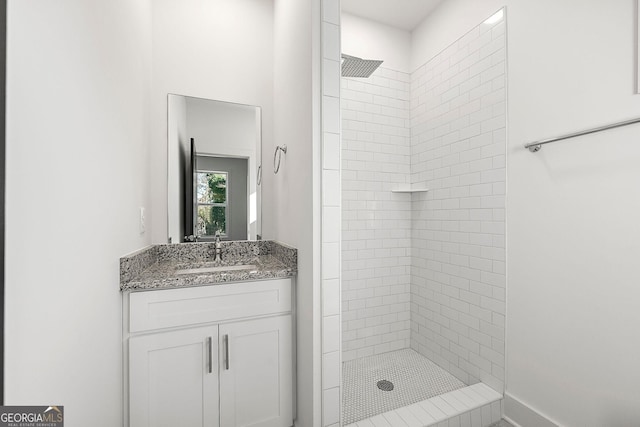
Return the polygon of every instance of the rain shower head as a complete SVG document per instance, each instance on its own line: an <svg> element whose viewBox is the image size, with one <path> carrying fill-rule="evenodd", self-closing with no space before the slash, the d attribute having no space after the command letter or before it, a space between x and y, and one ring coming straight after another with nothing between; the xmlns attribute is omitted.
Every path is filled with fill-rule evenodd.
<svg viewBox="0 0 640 427"><path fill-rule="evenodd" d="M370 77L373 73L383 62L382 60L366 60L356 57L344 54L342 54L342 60L341 73L343 77L355 77L366 78Z"/></svg>

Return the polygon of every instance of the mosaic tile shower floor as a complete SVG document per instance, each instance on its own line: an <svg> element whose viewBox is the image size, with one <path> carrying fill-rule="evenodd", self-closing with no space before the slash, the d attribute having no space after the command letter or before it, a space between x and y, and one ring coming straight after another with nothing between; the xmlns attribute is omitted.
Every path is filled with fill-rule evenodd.
<svg viewBox="0 0 640 427"><path fill-rule="evenodd" d="M423 356L411 349L405 349L349 361L343 364L343 425L347 425L369 417L421 401L441 394L465 387L465 384ZM377 382L381 380L393 382L393 391L384 391L377 388Z"/></svg>

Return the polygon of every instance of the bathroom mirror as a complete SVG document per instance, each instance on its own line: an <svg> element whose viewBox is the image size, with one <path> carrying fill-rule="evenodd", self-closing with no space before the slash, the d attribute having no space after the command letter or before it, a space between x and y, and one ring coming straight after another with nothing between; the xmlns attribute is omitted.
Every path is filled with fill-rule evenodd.
<svg viewBox="0 0 640 427"><path fill-rule="evenodd" d="M173 243L214 240L217 233L224 240L255 240L260 238L261 230L261 113L260 107L173 94L169 94L167 99L168 109L168 242Z"/></svg>

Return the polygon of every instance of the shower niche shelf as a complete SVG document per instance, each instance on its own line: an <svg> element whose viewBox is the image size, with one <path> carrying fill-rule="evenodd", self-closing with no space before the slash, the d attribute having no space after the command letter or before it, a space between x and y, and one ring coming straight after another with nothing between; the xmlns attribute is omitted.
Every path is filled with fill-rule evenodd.
<svg viewBox="0 0 640 427"><path fill-rule="evenodd" d="M393 193L411 193L428 192L429 190L428 188L422 187L413 187L413 188L409 186L401 186L397 188L390 191Z"/></svg>

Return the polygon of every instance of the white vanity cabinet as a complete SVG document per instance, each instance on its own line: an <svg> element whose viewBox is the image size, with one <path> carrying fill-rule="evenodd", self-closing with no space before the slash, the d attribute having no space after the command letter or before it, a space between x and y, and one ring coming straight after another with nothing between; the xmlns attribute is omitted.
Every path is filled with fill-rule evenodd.
<svg viewBox="0 0 640 427"><path fill-rule="evenodd" d="M219 329L222 364L220 370L220 427L241 426L288 427L292 425L292 382L291 315L279 316L220 325Z"/></svg>
<svg viewBox="0 0 640 427"><path fill-rule="evenodd" d="M128 367L128 407L130 427L161 427L165 426L198 427L290 427L293 423L293 383L291 278L261 281L128 293L125 304L128 313L127 330L128 357L125 363Z"/></svg>
<svg viewBox="0 0 640 427"><path fill-rule="evenodd" d="M201 327L167 332L163 332L130 338L129 345L129 363L130 371L129 382L130 426L219 426L218 390L219 384L216 360L209 361L215 351L210 343L214 341L217 348L218 326Z"/></svg>

